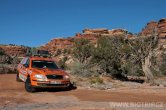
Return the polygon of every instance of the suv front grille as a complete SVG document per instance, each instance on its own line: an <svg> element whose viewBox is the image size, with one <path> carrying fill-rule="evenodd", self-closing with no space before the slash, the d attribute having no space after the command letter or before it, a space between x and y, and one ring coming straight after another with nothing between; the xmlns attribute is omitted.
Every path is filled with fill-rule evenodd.
<svg viewBox="0 0 166 110"><path fill-rule="evenodd" d="M49 79L63 79L63 75L47 75L45 76Z"/></svg>

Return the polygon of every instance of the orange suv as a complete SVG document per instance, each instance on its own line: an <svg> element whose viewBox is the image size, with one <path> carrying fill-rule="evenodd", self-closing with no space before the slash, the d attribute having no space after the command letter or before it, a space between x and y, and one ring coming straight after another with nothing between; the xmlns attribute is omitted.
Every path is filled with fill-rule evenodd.
<svg viewBox="0 0 166 110"><path fill-rule="evenodd" d="M19 83L21 81L25 82L25 88L27 92L35 92L37 88L70 88L71 85L70 80L69 74L67 73L63 70L59 68L58 67L55 63L52 58L44 56L43 57L40 53L39 55L31 55L23 58L19 65L18 66L18 72L16 78L16 79Z"/></svg>

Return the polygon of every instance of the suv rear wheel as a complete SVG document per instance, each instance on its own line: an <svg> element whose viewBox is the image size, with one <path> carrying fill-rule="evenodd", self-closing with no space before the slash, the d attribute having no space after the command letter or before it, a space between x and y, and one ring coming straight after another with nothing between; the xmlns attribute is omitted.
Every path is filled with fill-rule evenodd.
<svg viewBox="0 0 166 110"><path fill-rule="evenodd" d="M27 92L35 92L37 90L31 85L31 81L29 76L26 80L25 84L25 88Z"/></svg>

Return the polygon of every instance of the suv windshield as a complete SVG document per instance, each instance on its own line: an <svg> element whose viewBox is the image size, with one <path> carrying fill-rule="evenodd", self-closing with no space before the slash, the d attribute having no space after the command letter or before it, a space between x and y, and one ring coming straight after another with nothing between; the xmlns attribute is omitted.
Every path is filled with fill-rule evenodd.
<svg viewBox="0 0 166 110"><path fill-rule="evenodd" d="M58 66L52 61L36 60L33 60L32 63L32 68L43 68L54 69L58 69Z"/></svg>

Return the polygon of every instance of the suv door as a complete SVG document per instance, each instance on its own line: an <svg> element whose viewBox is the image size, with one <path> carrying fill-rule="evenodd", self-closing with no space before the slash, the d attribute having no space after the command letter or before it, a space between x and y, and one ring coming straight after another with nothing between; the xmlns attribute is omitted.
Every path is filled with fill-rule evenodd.
<svg viewBox="0 0 166 110"><path fill-rule="evenodd" d="M27 57L23 59L19 65L19 66L20 80L21 78L24 82L26 79L28 74L27 73L29 66L30 62L29 64L30 61L31 60Z"/></svg>

